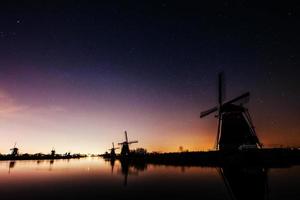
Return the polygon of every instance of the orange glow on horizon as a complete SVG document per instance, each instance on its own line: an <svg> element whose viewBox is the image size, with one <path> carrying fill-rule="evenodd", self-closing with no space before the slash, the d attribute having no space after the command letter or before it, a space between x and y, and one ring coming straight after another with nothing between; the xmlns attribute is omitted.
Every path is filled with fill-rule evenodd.
<svg viewBox="0 0 300 200"><path fill-rule="evenodd" d="M181 116L175 111L166 109L163 113L159 104L155 109L141 106L132 111L127 105L120 105L116 108L113 103L110 107L98 105L94 102L89 103L87 107L79 106L74 102L58 105L26 105L15 100L6 92L0 91L0 132L1 136L0 147L0 153L5 154L9 153L12 146L16 141L21 153L42 153L49 154L53 146L58 153L62 154L66 152L89 154L87 153L100 154L111 148L111 142L119 143L124 140L124 129L128 130L129 140L138 140L139 144L134 144L129 148L133 149L141 147L146 148L148 152L178 152L180 145L186 151L204 151L212 149L215 141L217 126L217 122L215 118L211 117L203 119L199 119L194 107L184 107L177 111L182 111ZM277 146L281 145L286 146L293 146L297 147L300 143L299 132L296 121L292 121L284 120L275 127L263 121L260 115L257 114L258 110L250 110L250 114L254 113L254 123L258 135L262 143L267 147Z"/></svg>

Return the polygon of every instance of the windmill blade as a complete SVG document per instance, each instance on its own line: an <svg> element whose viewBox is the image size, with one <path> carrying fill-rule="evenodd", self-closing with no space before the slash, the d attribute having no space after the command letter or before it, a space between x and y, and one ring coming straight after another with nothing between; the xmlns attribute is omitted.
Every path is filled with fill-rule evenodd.
<svg viewBox="0 0 300 200"><path fill-rule="evenodd" d="M202 118L212 113L217 111L218 109L217 105L216 107L214 107L208 110L201 112L200 117L201 118Z"/></svg>
<svg viewBox="0 0 300 200"><path fill-rule="evenodd" d="M220 108L225 98L225 87L224 82L225 84L224 74L222 71L220 74L219 72L218 79L218 100L219 106Z"/></svg>
<svg viewBox="0 0 300 200"><path fill-rule="evenodd" d="M214 147L217 151L219 146L219 141L221 129L221 121L222 123L221 118L221 114L219 111L218 120L218 126L217 135L214 146Z"/></svg>
<svg viewBox="0 0 300 200"><path fill-rule="evenodd" d="M122 143L118 143L118 145L123 145L127 142L120 142Z"/></svg>
<svg viewBox="0 0 300 200"><path fill-rule="evenodd" d="M125 129L125 141L128 142L128 140L127 131Z"/></svg>
<svg viewBox="0 0 300 200"><path fill-rule="evenodd" d="M129 144L138 143L138 141L131 141L129 142L127 143Z"/></svg>
<svg viewBox="0 0 300 200"><path fill-rule="evenodd" d="M120 149L119 147L115 147L115 148L108 149L109 151L113 150Z"/></svg>
<svg viewBox="0 0 300 200"><path fill-rule="evenodd" d="M247 103L249 100L250 94L251 93L247 92L243 94L225 103L226 104L230 104L234 103L238 101L243 101L241 100L245 101L242 103Z"/></svg>
<svg viewBox="0 0 300 200"><path fill-rule="evenodd" d="M214 146L213 148L216 150L218 150L218 142L219 134L217 132L217 135L215 139Z"/></svg>

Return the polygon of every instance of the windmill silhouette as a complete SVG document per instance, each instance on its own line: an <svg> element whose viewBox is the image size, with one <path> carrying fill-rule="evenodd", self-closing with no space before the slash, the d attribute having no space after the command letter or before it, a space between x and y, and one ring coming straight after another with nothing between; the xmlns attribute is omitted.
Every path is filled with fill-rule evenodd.
<svg viewBox="0 0 300 200"><path fill-rule="evenodd" d="M113 141L112 144L112 148L108 150L110 150L110 158L113 159L117 156L116 155L115 150L118 149L119 149L119 147L115 147Z"/></svg>
<svg viewBox="0 0 300 200"><path fill-rule="evenodd" d="M134 143L138 143L138 141L134 140L136 141L128 141L127 131L125 129L125 141L121 143L118 143L118 145L122 145L121 154L122 157L125 157L129 155L130 154L129 145Z"/></svg>
<svg viewBox="0 0 300 200"><path fill-rule="evenodd" d="M262 144L260 143L255 131L248 109L242 105L249 101L250 94L251 93L247 92L231 100L224 102L225 97L224 78L223 73L219 73L218 78L218 105L212 108L202 112L201 111L200 118L202 118L212 113L217 112L218 124L217 136L215 142L214 148L218 150L235 150L247 148L257 148L262 147Z"/></svg>
<svg viewBox="0 0 300 200"><path fill-rule="evenodd" d="M17 156L19 152L18 153L19 149L16 147L16 143L15 143L13 148L9 149L11 150L11 156Z"/></svg>
<svg viewBox="0 0 300 200"><path fill-rule="evenodd" d="M51 156L54 157L56 152L54 148L54 146L51 151Z"/></svg>

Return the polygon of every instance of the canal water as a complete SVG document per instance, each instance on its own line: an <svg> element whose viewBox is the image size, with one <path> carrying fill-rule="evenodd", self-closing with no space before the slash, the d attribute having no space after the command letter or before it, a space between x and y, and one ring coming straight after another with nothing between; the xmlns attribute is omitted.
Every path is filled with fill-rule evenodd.
<svg viewBox="0 0 300 200"><path fill-rule="evenodd" d="M293 200L300 199L300 166L276 168L267 169L263 168L222 168L200 167L172 166L142 164L138 165L129 165L125 163L105 161L101 158L95 158L90 157L82 159L30 161L0 161L0 200L14 200L37 199L41 200L48 199L193 199L247 199L254 199Z"/></svg>

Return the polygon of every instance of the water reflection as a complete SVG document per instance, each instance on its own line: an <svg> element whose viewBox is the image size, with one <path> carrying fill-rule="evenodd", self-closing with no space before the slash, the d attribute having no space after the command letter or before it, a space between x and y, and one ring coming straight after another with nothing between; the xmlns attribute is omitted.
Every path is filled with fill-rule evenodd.
<svg viewBox="0 0 300 200"><path fill-rule="evenodd" d="M10 161L9 164L9 168L8 172L10 175L11 169L13 169L15 167L16 161Z"/></svg>
<svg viewBox="0 0 300 200"><path fill-rule="evenodd" d="M132 175L137 176L139 173L139 171L143 171L147 170L147 164L143 162L129 162L126 160L120 160L121 169L121 173L124 177L123 185L126 186L128 181L128 175ZM110 160L111 170L112 175L113 173L116 160L114 159L110 159L109 162Z"/></svg>
<svg viewBox="0 0 300 200"><path fill-rule="evenodd" d="M268 170L264 168L259 167L253 168L246 168L234 167L230 166L232 167L228 167L218 168L219 174L223 181L228 193L228 196L233 200L254 200L252 199L260 200L264 200L268 199L268 186L267 182L268 178ZM138 172L147 170L147 164L138 162L138 163L127 162L126 160L120 160L121 168L121 172L124 177L123 185L127 187L128 181L128 175L138 175ZM115 164L115 159L110 160L112 174ZM184 173L187 167L184 166L180 166L181 172Z"/></svg>
<svg viewBox="0 0 300 200"><path fill-rule="evenodd" d="M54 162L54 159L51 159L49 162L49 171L52 171L53 166Z"/></svg>
<svg viewBox="0 0 300 200"><path fill-rule="evenodd" d="M260 200L269 198L273 200L286 199L296 199L300 194L298 187L300 183L300 167L269 169L258 167L251 168L229 167L215 168L209 167L158 165L112 160L105 161L97 158L88 158L76 160L45 160L38 163L35 161L0 161L0 194L1 199L21 199L25 195L27 199L104 199L121 199L125 196L132 195L136 198L143 198L146 193L148 198L155 199L189 199L195 197L202 199L216 199L218 200L225 199L245 200L256 199ZM35 188L36 193L32 193L32 188Z"/></svg>
<svg viewBox="0 0 300 200"><path fill-rule="evenodd" d="M266 168L258 167L246 168L236 167L230 166L232 167L228 167L218 168L218 170L220 177L223 181L228 193L228 196L233 200L254 200L252 199L260 200L264 200L268 199L268 186L267 182L268 178L268 171ZM124 177L123 185L127 187L128 181L128 176L131 175L138 176L139 171L143 171L147 170L147 164L142 162L129 162L125 160L120 160L121 168L121 172ZM110 160L112 174L115 164L115 159ZM180 166L180 170L183 174L186 170L186 166Z"/></svg>
<svg viewBox="0 0 300 200"><path fill-rule="evenodd" d="M232 200L254 200L252 199L259 200L263 200L268 199L267 174L268 170L261 168L246 168L228 167L223 168L219 168L219 172L222 178L227 189L229 195Z"/></svg>
<svg viewBox="0 0 300 200"><path fill-rule="evenodd" d="M115 163L115 159L110 159L111 170L111 174L113 174L114 170Z"/></svg>

